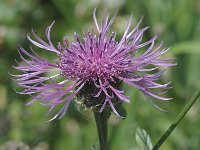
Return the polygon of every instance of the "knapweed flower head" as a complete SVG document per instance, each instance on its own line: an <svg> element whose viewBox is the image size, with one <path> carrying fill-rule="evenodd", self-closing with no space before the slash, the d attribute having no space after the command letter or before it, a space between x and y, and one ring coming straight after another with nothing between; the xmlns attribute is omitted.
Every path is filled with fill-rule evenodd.
<svg viewBox="0 0 200 150"><path fill-rule="evenodd" d="M123 90L121 90L121 84L125 83L141 91L145 95L149 97L161 100L170 100L164 96L155 89L167 89L169 83L165 84L158 83L158 81L163 72L166 68L174 65L171 61L172 59L159 57L168 51L168 49L162 48L162 43L158 46L154 46L158 35L156 35L146 42L142 42L143 33L149 28L147 27L140 29L139 26L141 24L142 18L135 27L131 29L132 15L126 24L124 33L120 40L116 40L116 32L110 32L110 28L114 21L116 14L109 20L109 15L103 16L101 21L99 24L96 15L96 8L93 13L94 22L97 29L97 34L91 29L81 37L76 33L74 33L74 42L69 42L65 37L62 43L60 43L55 47L51 41L50 34L53 23L46 29L47 42L38 37L34 31L33 32L35 39L34 41L29 35L27 36L30 42L37 47L44 50L48 53L52 52L57 54L57 57L53 63L42 57L31 48L28 52L20 46L19 51L20 57L26 64L19 64L16 68L24 73L20 75L14 75L18 85L24 88L24 91L17 93L22 94L27 94L33 96L32 100L28 104L28 105L38 100L40 100L43 105L49 106L51 111L58 105L62 106L53 118L62 118L65 114L69 105L75 97L82 99L83 103L88 107L93 107L97 106L99 112L101 112L105 109L110 108L115 114L119 115L115 107L116 103L126 102L130 102L129 97L125 95ZM143 47L147 50L143 53L138 55L138 51ZM63 81L56 82L59 77L63 77ZM163 68L159 72L157 68ZM30 57L27 60L24 56ZM44 74L48 74L50 76L44 76Z"/></svg>

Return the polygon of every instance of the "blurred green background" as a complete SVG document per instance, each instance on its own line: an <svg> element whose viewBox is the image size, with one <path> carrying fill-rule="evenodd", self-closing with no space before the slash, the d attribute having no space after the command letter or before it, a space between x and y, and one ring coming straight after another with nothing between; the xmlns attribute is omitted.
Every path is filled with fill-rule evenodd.
<svg viewBox="0 0 200 150"><path fill-rule="evenodd" d="M36 30L38 34L44 38L44 34L45 28L55 20L56 22L52 30L52 40L55 44L65 36L71 39L74 31L81 33L94 25L92 15L94 9L97 5L99 18L105 8L112 14L118 9L118 15L112 29L117 31L119 37L123 34L125 22L130 16L133 11L134 18L132 24L136 24L143 15L142 27L151 26L144 36L145 40L151 38L155 33L159 33L159 38L158 43L163 40L166 47L171 47L170 51L167 55L176 57L177 66L166 72L162 79L164 81L172 81L173 89L170 89L167 96L173 97L173 100L169 102L159 102L159 106L166 108L169 112L162 112L157 109L137 90L124 86L127 94L131 96L131 103L123 105L127 108L127 116L125 120L120 120L113 114L109 121L109 146L110 150L131 150L138 149L135 138L135 131L138 126L145 129L150 136L153 143L155 143L186 104L197 88L200 87L200 0L105 0L5 0L0 0L0 148L7 146L9 141L18 141L24 143L33 150L87 150L94 149L98 144L97 135L93 116L90 111L79 112L73 103L63 119L50 122L46 122L48 118L45 114L49 109L36 103L25 108L24 104L30 99L30 96L17 95L13 89L17 87L7 72L18 73L11 67L15 64L15 59L20 60L17 50L18 44L22 45L24 48L28 48L30 44L26 38L26 34L31 32L32 28ZM200 149L200 102L198 101L192 108L184 119L170 136L160 149L165 150L196 150ZM42 50L38 54L45 55L50 55Z"/></svg>

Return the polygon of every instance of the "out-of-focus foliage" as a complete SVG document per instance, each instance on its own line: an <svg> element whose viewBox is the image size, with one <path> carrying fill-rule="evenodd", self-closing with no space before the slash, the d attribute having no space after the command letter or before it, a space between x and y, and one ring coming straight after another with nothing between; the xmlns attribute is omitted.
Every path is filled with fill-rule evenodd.
<svg viewBox="0 0 200 150"><path fill-rule="evenodd" d="M90 111L79 112L73 104L67 114L63 119L50 122L47 122L48 118L45 114L48 109L38 103L25 107L24 104L32 97L28 96L17 95L13 89L22 90L14 84L8 72L15 74L19 73L10 66L16 65L15 59L20 60L17 50L18 44L22 45L25 48L29 48L29 44L26 38L26 34L31 32L31 28L34 28L38 34L44 37L44 29L55 20L56 22L52 31L52 40L55 44L65 36L72 40L75 31L81 34L87 31L89 27L94 27L92 13L95 7L98 7L98 16L100 17L105 8L113 14L118 8L118 15L112 29L118 31L118 37L120 37L124 31L125 21L133 12L134 17L133 24L136 24L139 19L144 16L142 26L150 26L150 30L146 33L144 38L148 39L156 33L160 34L158 43L163 40L166 47L172 47L168 55L175 57L178 65L166 73L161 80L166 81L172 80L172 87L167 94L175 99L169 102L154 102L160 106L165 108L170 111L168 113L157 110L141 93L124 85L127 95L131 95L131 104L125 104L127 111L127 116L125 120L121 120L113 115L109 121L109 150L120 150L137 149L135 137L137 126L145 129L151 137L152 143L155 143L172 122L187 102L197 87L200 87L200 71L199 67L200 63L200 0L194 0L111 0L13 0L0 0L0 149L8 145L8 141L19 141L24 143L29 146L31 150L60 150L67 149L72 150L87 149L95 149L98 145L97 135L93 117ZM184 119L161 147L164 150L172 150L176 149L187 150L196 150L200 148L200 119L198 114L200 113L200 103L198 102L192 108ZM54 57L41 50L38 53L50 59Z"/></svg>

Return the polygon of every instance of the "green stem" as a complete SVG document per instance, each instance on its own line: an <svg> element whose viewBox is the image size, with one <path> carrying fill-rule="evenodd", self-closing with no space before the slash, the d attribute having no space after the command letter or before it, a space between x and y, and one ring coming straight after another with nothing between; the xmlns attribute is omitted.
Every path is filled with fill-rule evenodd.
<svg viewBox="0 0 200 150"><path fill-rule="evenodd" d="M178 116L174 122L162 136L155 145L152 150L157 150L163 143L168 137L171 133L176 127L180 122L189 110L193 105L200 95L200 89L198 89L193 96L186 106L184 108L180 114Z"/></svg>
<svg viewBox="0 0 200 150"><path fill-rule="evenodd" d="M105 109L104 111L100 113L100 112L94 110L93 112L94 114L95 119L98 132L99 142L100 146L100 150L107 150L107 132L108 124L107 124L109 116L109 114Z"/></svg>

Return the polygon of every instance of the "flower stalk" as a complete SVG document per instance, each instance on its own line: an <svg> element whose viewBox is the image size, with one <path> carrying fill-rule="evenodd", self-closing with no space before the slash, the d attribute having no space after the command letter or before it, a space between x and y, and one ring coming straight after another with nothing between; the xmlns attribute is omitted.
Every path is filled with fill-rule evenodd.
<svg viewBox="0 0 200 150"><path fill-rule="evenodd" d="M93 112L95 119L97 129L98 133L99 142L100 148L100 150L107 150L107 137L108 123L108 119L110 115L110 114L109 110L107 110L105 109L104 111L100 113L99 111L94 110Z"/></svg>

